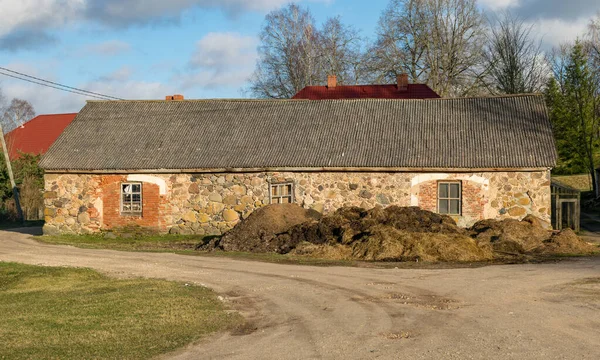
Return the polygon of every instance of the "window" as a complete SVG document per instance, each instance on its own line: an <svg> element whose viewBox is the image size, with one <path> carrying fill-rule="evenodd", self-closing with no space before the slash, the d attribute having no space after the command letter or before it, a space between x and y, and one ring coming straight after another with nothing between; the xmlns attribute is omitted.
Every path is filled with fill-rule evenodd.
<svg viewBox="0 0 600 360"><path fill-rule="evenodd" d="M142 214L142 183L121 183L121 214Z"/></svg>
<svg viewBox="0 0 600 360"><path fill-rule="evenodd" d="M461 215L462 203L462 199L461 182L438 182L438 213L442 214L453 215Z"/></svg>
<svg viewBox="0 0 600 360"><path fill-rule="evenodd" d="M278 184L270 184L270 204L287 203L294 203L294 188L293 183L280 183Z"/></svg>

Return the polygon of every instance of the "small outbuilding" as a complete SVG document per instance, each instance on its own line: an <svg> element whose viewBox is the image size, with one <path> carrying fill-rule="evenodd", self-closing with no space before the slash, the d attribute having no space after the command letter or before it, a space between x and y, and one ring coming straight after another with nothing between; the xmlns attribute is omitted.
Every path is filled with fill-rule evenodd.
<svg viewBox="0 0 600 360"><path fill-rule="evenodd" d="M364 99L356 100L177 100L183 97L170 97L165 101L89 101L41 160L45 172L45 233L91 233L136 225L162 233L221 234L259 207L274 203L294 203L323 212L331 212L343 206L414 206L452 216L463 227L485 218L522 218L529 213L550 222L551 206L550 171L557 159L551 126L543 98L540 94L481 98L406 100Z"/></svg>

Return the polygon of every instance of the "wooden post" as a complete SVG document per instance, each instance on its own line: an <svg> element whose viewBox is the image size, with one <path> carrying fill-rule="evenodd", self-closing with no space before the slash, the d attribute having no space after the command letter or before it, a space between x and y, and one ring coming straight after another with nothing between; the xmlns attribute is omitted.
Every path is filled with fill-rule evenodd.
<svg viewBox="0 0 600 360"><path fill-rule="evenodd" d="M19 192L15 181L10 159L3 131L2 125L0 122L0 137L5 158L6 165L9 176L15 202L20 223L24 223L24 218L19 198Z"/></svg>
<svg viewBox="0 0 600 360"><path fill-rule="evenodd" d="M581 194L580 191L577 195L576 209L575 224L575 230L578 234L580 232L581 212Z"/></svg>
<svg viewBox="0 0 600 360"><path fill-rule="evenodd" d="M562 207L560 201L560 197L559 192L556 196L555 206L556 218L556 229L554 230L562 230Z"/></svg>

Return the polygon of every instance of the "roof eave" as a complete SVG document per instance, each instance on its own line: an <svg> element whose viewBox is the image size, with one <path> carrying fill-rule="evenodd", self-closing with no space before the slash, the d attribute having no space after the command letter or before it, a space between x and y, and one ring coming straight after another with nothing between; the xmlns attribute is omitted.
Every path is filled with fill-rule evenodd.
<svg viewBox="0 0 600 360"><path fill-rule="evenodd" d="M438 173L446 173L450 172L455 173L490 172L514 172L519 171L524 172L549 171L553 167L545 166L537 167L518 167L496 168L450 168L416 167L267 167L245 168L211 168L189 169L44 169L47 174L60 174L64 173L71 174L163 174L186 173L247 173L270 172L415 172Z"/></svg>

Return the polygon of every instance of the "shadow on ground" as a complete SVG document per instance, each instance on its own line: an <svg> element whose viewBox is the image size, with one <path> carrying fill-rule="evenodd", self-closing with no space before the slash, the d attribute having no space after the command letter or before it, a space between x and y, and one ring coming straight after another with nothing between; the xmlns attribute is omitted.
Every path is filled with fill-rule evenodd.
<svg viewBox="0 0 600 360"><path fill-rule="evenodd" d="M43 235L42 227L38 226L34 227L23 227L19 228L3 229L3 231L10 232L12 232L22 234L35 236L39 236Z"/></svg>

